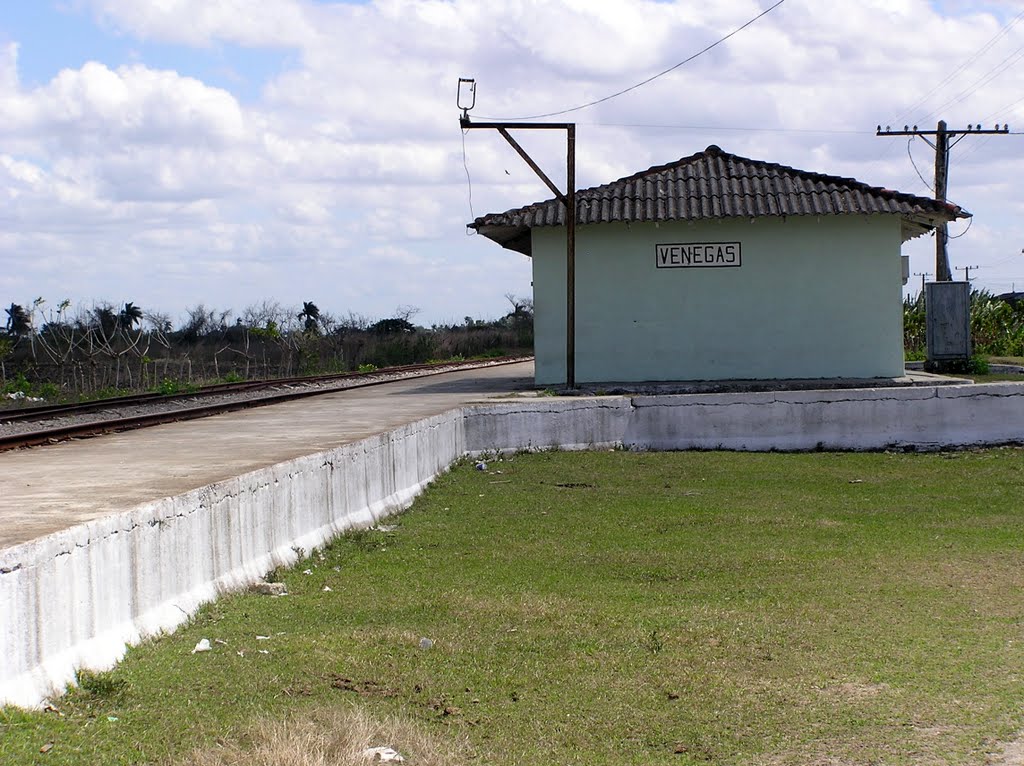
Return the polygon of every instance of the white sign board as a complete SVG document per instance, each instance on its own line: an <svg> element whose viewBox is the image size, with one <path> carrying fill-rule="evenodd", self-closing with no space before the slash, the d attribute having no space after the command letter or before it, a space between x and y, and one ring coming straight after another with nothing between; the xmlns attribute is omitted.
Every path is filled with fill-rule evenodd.
<svg viewBox="0 0 1024 766"><path fill-rule="evenodd" d="M741 244L737 242L721 242L719 243L677 243L656 245L656 268L696 268L741 267Z"/></svg>

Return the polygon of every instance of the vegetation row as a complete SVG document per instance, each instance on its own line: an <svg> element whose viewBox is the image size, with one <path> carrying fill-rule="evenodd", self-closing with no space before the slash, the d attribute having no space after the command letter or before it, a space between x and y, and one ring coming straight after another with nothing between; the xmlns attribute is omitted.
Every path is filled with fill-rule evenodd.
<svg viewBox="0 0 1024 766"><path fill-rule="evenodd" d="M28 305L11 304L6 310L6 325L0 337L0 393L58 399L102 396L122 391L157 390L172 393L200 383L376 369L389 366L533 352L533 303L508 295L512 310L497 320L481 320L466 316L461 324L437 324L427 327L413 323L417 308L399 307L393 316L375 320L352 312L344 316L321 311L314 302L304 302L300 310L266 300L239 313L208 308L201 304L187 310L184 320L176 328L166 314L147 311L130 301L119 308L109 303L73 307L69 300L52 307L41 298Z"/></svg>
<svg viewBox="0 0 1024 766"><path fill-rule="evenodd" d="M533 301L508 295L512 310L497 320L481 320L466 316L461 324L415 325L416 308L399 307L391 317L374 319L350 312L343 316L321 311L314 302L304 302L300 310L267 300L238 312L195 305L176 328L166 314L146 311L130 301L119 308L109 303L74 307L66 300L53 307L41 298L28 305L12 304L6 309L6 324L0 338L0 392L53 399L101 396L119 391L156 390L172 393L200 383L372 369L388 366L533 352ZM971 328L974 352L981 356L1024 357L1024 304L1008 302L982 289L971 294ZM923 294L904 299L904 346L908 361L926 358L926 318Z"/></svg>

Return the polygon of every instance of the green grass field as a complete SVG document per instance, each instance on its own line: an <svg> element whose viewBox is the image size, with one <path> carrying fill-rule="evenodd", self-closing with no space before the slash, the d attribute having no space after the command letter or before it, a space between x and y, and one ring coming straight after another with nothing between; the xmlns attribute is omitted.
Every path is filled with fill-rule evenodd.
<svg viewBox="0 0 1024 766"><path fill-rule="evenodd" d="M1024 729L1024 451L1007 448L939 454L540 453L491 462L485 472L463 463L438 481L390 530L350 534L286 573L287 598L235 594L209 606L179 631L132 649L115 671L84 676L82 687L55 701L56 712L0 711L0 764L272 763L250 755L260 744L259 722L282 719L297 728L343 711L404 725L388 743L408 756L408 763L611 764L983 764ZM214 643L210 653L190 653L201 637ZM435 754L445 746L456 753L446 761Z"/></svg>

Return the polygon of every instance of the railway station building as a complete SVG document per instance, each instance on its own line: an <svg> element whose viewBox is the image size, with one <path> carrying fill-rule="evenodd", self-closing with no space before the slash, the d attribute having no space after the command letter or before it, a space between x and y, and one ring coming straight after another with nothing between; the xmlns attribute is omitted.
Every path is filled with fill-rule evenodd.
<svg viewBox="0 0 1024 766"><path fill-rule="evenodd" d="M970 213L953 204L872 186L852 179L811 172L730 154L713 145L702 152L576 193L575 368L578 383L899 377L904 374L901 243ZM553 386L566 381L566 209L560 201L553 199L477 218L470 226L502 246L531 257L534 285L536 384Z"/></svg>

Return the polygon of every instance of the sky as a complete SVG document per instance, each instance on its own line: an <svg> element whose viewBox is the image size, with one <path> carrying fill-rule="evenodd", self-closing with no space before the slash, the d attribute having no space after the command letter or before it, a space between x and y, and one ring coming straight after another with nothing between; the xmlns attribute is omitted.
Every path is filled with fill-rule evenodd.
<svg viewBox="0 0 1024 766"><path fill-rule="evenodd" d="M177 318L198 304L239 314L264 300L295 307L312 300L326 313L383 318L412 306L421 324L499 317L512 309L506 295L525 297L531 293L530 260L465 230L473 217L549 198L547 189L494 131L460 131L457 78L475 78L478 96L470 119L524 117L571 108L628 88L698 52L772 6L776 0L451 0L344 2L292 0L0 0L0 304L44 301L41 311L52 311L64 298L81 305L128 302ZM718 145L727 152L930 197L935 153L920 139L876 137L875 126L1009 124L1011 135L966 137L952 149L948 197L975 215L951 226L950 258L958 278L968 266L973 285L997 293L1024 286L1024 0L788 0L708 53L622 96L554 118L577 122L577 186L587 188ZM519 139L557 184L564 184L564 134L523 131ZM914 273L934 272L934 239L926 235L903 246ZM916 294L921 277L913 276L905 291Z"/></svg>

